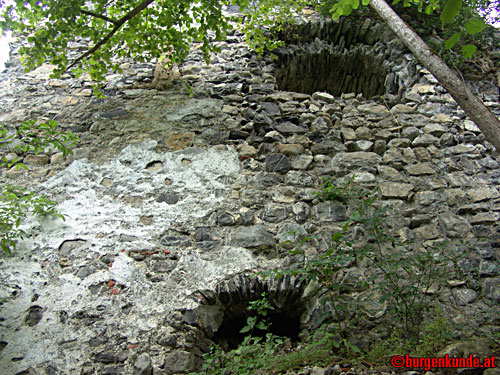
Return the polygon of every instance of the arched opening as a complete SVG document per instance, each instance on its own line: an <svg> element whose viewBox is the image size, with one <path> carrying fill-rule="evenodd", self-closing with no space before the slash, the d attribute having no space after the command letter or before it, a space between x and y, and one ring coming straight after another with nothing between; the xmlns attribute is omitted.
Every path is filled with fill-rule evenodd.
<svg viewBox="0 0 500 375"><path fill-rule="evenodd" d="M271 277L264 280L256 276L238 275L238 276L218 284L214 292L195 292L196 297L206 303L198 307L197 312L202 318L202 327L208 338L226 350L234 349L238 347L248 333L240 333L241 329L247 325L247 318L257 316L255 312L248 309L249 302L261 299L263 294L271 306L266 317L269 327L266 331L254 330L251 336L264 336L267 332L275 335L288 338L293 342L299 340L299 335L302 329L306 328L303 322L308 320L307 315L312 305L310 299L304 297L305 283L287 276L276 279Z"/></svg>
<svg viewBox="0 0 500 375"><path fill-rule="evenodd" d="M279 36L286 43L285 47L272 51L279 57L276 66L276 83L279 90L298 92L310 94L318 91L327 92L335 96L339 96L343 93L350 93L361 94L366 98L384 94L387 72L385 61L388 53L388 49L382 40L390 38L385 29L379 22L368 19L356 21L342 19L338 22L317 22L291 26Z"/></svg>

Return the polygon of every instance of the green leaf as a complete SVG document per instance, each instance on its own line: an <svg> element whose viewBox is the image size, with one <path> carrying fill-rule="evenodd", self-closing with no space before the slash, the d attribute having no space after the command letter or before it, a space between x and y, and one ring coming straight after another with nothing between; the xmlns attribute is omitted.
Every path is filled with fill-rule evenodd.
<svg viewBox="0 0 500 375"><path fill-rule="evenodd" d="M253 328L249 326L246 326L244 327L240 330L240 333L244 333L248 332Z"/></svg>
<svg viewBox="0 0 500 375"><path fill-rule="evenodd" d="M477 48L475 45L469 44L464 46L463 45L462 50L463 56L466 58L471 58L474 54L477 49Z"/></svg>
<svg viewBox="0 0 500 375"><path fill-rule="evenodd" d="M460 38L462 33L458 32L454 34L449 38L449 39L445 41L445 48L449 50L449 49L453 48Z"/></svg>
<svg viewBox="0 0 500 375"><path fill-rule="evenodd" d="M472 35L478 33L482 31L486 28L486 24L485 23L482 19L476 18L475 19L471 19L466 22L465 27L466 31L470 34Z"/></svg>
<svg viewBox="0 0 500 375"><path fill-rule="evenodd" d="M371 0L362 0L362 5L367 6L369 5L370 1Z"/></svg>
<svg viewBox="0 0 500 375"><path fill-rule="evenodd" d="M259 321L256 326L256 328L260 329L261 330L266 330L268 329L268 325L264 322L263 321Z"/></svg>
<svg viewBox="0 0 500 375"><path fill-rule="evenodd" d="M462 0L448 0L446 4L440 17L440 18L442 22L442 26L452 21L459 13L462 7Z"/></svg>

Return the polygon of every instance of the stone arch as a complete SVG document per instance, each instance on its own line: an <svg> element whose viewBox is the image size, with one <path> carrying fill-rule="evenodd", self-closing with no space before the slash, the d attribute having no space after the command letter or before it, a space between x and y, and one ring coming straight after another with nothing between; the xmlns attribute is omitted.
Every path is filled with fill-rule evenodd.
<svg viewBox="0 0 500 375"><path fill-rule="evenodd" d="M314 324L319 315L317 311L320 307L307 282L296 278L285 275L278 279L271 277L263 278L256 275L241 274L218 283L213 291L208 290L194 292L193 296L201 303L196 310L199 325L209 339L227 349L236 348L241 342L245 335L238 332L246 323L247 317L252 314L246 310L247 302L260 299L261 294L265 292L269 301L274 308L269 314L269 320L271 324L269 331L276 335L289 337L293 341L298 340L300 332Z"/></svg>

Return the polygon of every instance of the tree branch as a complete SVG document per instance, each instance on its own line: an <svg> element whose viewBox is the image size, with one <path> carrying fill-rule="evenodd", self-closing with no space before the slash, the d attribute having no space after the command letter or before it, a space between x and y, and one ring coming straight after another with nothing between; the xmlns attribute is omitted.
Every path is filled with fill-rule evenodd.
<svg viewBox="0 0 500 375"><path fill-rule="evenodd" d="M118 21L115 20L103 15L95 13L94 12L82 9L80 9L80 12L87 15L97 18L99 18L108 22L112 23L116 25Z"/></svg>
<svg viewBox="0 0 500 375"><path fill-rule="evenodd" d="M102 39L92 48L80 56L72 63L67 67L65 71L67 71L76 65L84 59L94 53L106 43L110 40L113 35L128 21L134 17L146 8L152 3L157 0L143 0L139 5L134 8L124 16L120 19L114 23L114 28Z"/></svg>

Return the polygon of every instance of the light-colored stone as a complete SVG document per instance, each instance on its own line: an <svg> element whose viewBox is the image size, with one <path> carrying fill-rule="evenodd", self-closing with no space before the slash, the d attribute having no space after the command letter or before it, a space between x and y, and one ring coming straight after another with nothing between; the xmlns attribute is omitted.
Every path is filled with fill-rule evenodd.
<svg viewBox="0 0 500 375"><path fill-rule="evenodd" d="M29 154L24 157L23 162L25 164L28 166L42 166L50 163L50 156L41 154L35 155L33 155Z"/></svg>
<svg viewBox="0 0 500 375"><path fill-rule="evenodd" d="M487 200L494 199L498 198L500 195L497 189L493 187L488 187L485 186L481 187L477 187L473 189L471 189L467 191L467 195L474 201L472 202L479 202Z"/></svg>
<svg viewBox="0 0 500 375"><path fill-rule="evenodd" d="M195 137L195 133L191 132L172 132L167 138L165 143L168 148L173 151L181 150L191 146Z"/></svg>
<svg viewBox="0 0 500 375"><path fill-rule="evenodd" d="M323 101L329 103L333 103L335 99L335 97L328 93L324 92L316 92L312 94L312 99L315 100Z"/></svg>
<svg viewBox="0 0 500 375"><path fill-rule="evenodd" d="M381 193L383 198L388 199L407 199L414 186L411 184L406 183L386 182L382 182L380 186Z"/></svg>
<svg viewBox="0 0 500 375"><path fill-rule="evenodd" d="M437 124L429 124L425 126L423 130L426 133L432 134L434 136L439 137L446 132L447 132L447 128L441 125Z"/></svg>
<svg viewBox="0 0 500 375"><path fill-rule="evenodd" d="M427 175L432 175L437 173L430 163L420 163L418 164L413 164L405 167L405 171L406 170L408 174L416 176Z"/></svg>
<svg viewBox="0 0 500 375"><path fill-rule="evenodd" d="M418 83L420 84L416 84L411 88L411 92L414 93L422 95L423 94L435 94L435 89L434 85L428 84L424 84Z"/></svg>
<svg viewBox="0 0 500 375"><path fill-rule="evenodd" d="M404 104L397 104L391 108L390 112L394 114L394 115L401 114L405 114L414 113L414 108Z"/></svg>
<svg viewBox="0 0 500 375"><path fill-rule="evenodd" d="M302 145L298 144L280 144L278 147L280 153L282 153L288 156L295 155L299 155L304 153L304 148Z"/></svg>
<svg viewBox="0 0 500 375"><path fill-rule="evenodd" d="M237 150L241 159L252 158L256 157L258 153L256 148L246 143L244 143L237 146Z"/></svg>

